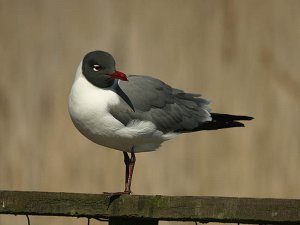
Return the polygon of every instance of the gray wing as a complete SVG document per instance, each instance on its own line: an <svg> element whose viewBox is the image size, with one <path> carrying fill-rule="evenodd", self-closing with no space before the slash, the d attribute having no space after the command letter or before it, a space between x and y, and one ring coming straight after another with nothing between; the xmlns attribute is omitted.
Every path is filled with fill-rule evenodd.
<svg viewBox="0 0 300 225"><path fill-rule="evenodd" d="M131 75L128 82L120 81L119 86L116 90L122 100L121 104L115 106L110 109L110 113L117 119L126 125L133 120L151 121L156 125L157 129L166 132L184 132L195 131L200 126L206 122L212 120L209 112L210 110L208 107L209 101L201 98L199 94L186 93L181 90L173 88L161 81L157 79L146 76Z"/></svg>

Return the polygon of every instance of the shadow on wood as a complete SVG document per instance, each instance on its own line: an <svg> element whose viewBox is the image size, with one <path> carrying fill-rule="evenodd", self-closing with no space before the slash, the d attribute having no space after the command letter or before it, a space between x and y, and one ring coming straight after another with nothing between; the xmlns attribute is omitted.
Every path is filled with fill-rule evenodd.
<svg viewBox="0 0 300 225"><path fill-rule="evenodd" d="M144 219L130 219L116 218L113 218L109 219L109 225L158 225L158 220Z"/></svg>

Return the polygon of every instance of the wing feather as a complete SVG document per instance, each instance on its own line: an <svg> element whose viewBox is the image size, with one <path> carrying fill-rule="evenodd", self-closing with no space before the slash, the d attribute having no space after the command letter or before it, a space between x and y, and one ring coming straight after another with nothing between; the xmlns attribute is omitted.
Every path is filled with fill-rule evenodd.
<svg viewBox="0 0 300 225"><path fill-rule="evenodd" d="M146 76L131 75L128 82L120 81L119 84L119 88L115 91L120 95L122 103L114 106L110 108L111 114L125 125L129 123L133 120L151 121L156 125L157 129L165 133L170 132L186 132L195 130L199 125L212 120L209 112L210 110L208 106L209 102L202 98L201 99L199 94L186 93L181 90L172 88L160 80Z"/></svg>

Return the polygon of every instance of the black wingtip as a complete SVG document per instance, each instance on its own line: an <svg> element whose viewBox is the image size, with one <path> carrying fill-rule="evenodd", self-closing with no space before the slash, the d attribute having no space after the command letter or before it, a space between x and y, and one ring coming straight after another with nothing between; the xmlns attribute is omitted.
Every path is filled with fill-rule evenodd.
<svg viewBox="0 0 300 225"><path fill-rule="evenodd" d="M254 118L255 117L245 116L237 116L239 119L236 120L253 120Z"/></svg>
<svg viewBox="0 0 300 225"><path fill-rule="evenodd" d="M251 120L253 119L253 117L247 116L231 115L227 114L211 113L212 119L213 120L202 124L194 130L192 131L205 130L213 130L230 128L237 127L245 127L245 125L241 122L238 121Z"/></svg>
<svg viewBox="0 0 300 225"><path fill-rule="evenodd" d="M212 119L218 121L230 122L231 121L247 120L251 120L255 118L249 116L233 115L227 114L215 113L211 113Z"/></svg>

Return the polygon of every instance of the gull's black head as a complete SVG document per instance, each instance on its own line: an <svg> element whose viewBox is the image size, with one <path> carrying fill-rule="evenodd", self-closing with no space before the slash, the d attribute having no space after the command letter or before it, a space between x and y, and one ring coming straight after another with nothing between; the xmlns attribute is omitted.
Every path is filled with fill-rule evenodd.
<svg viewBox="0 0 300 225"><path fill-rule="evenodd" d="M82 72L86 79L94 85L101 88L105 88L109 87L113 85L115 79L118 79L127 81L127 76L123 73L115 70L115 61L113 57L113 56L106 52L102 51L94 51L89 53L84 57L84 58L82 62Z"/></svg>

